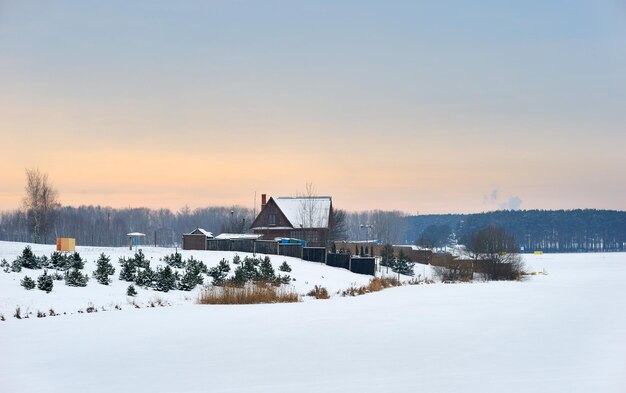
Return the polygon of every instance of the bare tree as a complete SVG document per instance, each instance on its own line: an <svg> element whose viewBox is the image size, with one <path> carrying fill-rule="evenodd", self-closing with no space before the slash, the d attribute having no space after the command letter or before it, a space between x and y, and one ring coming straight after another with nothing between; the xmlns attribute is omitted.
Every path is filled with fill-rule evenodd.
<svg viewBox="0 0 626 393"><path fill-rule="evenodd" d="M35 242L46 241L50 229L53 224L56 210L60 207L58 200L58 192L53 186L46 173L41 173L38 168L33 169L26 169L26 183L25 190L26 194L23 200L23 206L29 220L31 233Z"/></svg>
<svg viewBox="0 0 626 393"><path fill-rule="evenodd" d="M347 240L348 238L347 218L346 211L341 209L333 209L331 218L330 241L336 241Z"/></svg>
<svg viewBox="0 0 626 393"><path fill-rule="evenodd" d="M313 228L317 227L320 220L321 214L323 214L317 195L316 187L311 182L306 184L305 192L296 194L301 198L299 213L298 212L302 228L304 240L311 241L311 235L307 233L307 229Z"/></svg>
<svg viewBox="0 0 626 393"><path fill-rule="evenodd" d="M522 258L518 253L519 247L516 239L503 228L488 226L478 231L467 239L466 247L471 257L477 261L477 266L482 266L482 271L486 279L495 280L503 280L516 279L523 272L524 266Z"/></svg>

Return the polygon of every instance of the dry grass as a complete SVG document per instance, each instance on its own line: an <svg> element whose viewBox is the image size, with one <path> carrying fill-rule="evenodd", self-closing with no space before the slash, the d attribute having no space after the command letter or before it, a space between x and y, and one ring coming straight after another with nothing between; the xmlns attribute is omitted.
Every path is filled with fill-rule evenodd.
<svg viewBox="0 0 626 393"><path fill-rule="evenodd" d="M275 303L292 303L300 301L300 296L294 291L292 287L283 286L277 287L263 283L254 283L243 286L227 284L223 286L211 286L203 290L200 295L198 301L199 304L252 304Z"/></svg>
<svg viewBox="0 0 626 393"><path fill-rule="evenodd" d="M402 284L397 278L391 277L374 277L368 284L364 286L352 286L345 290L340 292L341 296L357 296L362 295L368 293L377 292L382 290L386 288L397 286L401 286Z"/></svg>
<svg viewBox="0 0 626 393"><path fill-rule="evenodd" d="M328 299L330 296L326 288L324 287L319 286L315 285L313 289L308 293L307 292L307 296L311 296L316 298L317 299Z"/></svg>

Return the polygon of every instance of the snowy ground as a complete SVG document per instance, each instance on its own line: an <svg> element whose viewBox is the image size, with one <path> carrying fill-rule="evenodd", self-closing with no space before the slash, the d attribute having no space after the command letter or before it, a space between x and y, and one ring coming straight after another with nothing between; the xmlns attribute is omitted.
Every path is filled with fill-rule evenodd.
<svg viewBox="0 0 626 393"><path fill-rule="evenodd" d="M518 282L407 286L353 298L337 297L294 304L239 306L209 306L186 304L174 307L148 308L46 318L0 322L0 392L108 392L112 391L189 392L500 392L626 392L626 254L527 255L527 264L534 270L545 268L549 274Z"/></svg>
<svg viewBox="0 0 626 393"><path fill-rule="evenodd" d="M25 275L35 279L44 271L24 269L18 273L5 273L0 270L0 312L5 318L14 314L16 307L20 307L23 312L48 312L51 308L57 313L74 313L91 305L99 309L113 309L116 305L122 308L129 307L129 301L135 302L142 307L158 299L173 305L192 304L196 302L201 287L189 292L180 291L160 292L148 289L137 288L138 294L135 298L126 297L126 289L130 283L118 279L120 268L118 261L120 257L132 257L135 253L127 248L77 247L77 251L86 262L83 272L90 274L96 269L95 261L102 252L108 255L117 272L112 276L113 282L110 286L100 285L92 277L85 288L66 286L63 281L55 281L52 292L46 293L36 289L29 291L20 286L20 281ZM355 274L344 269L329 267L323 264L308 262L295 258L270 255L276 274L288 274L293 278L292 285L297 292L303 294L308 292L316 285L326 287L331 294L354 285L364 285L370 280L371 276ZM209 267L217 265L223 257L231 261L231 274L235 267L232 263L232 258L236 253L242 258L253 254L245 253L206 251L179 251L185 259L191 256L204 262ZM10 263L20 254L26 245L25 243L0 242L0 260L4 258ZM147 247L141 249L151 262L151 268L164 264L158 260L176 251L176 249ZM52 245L30 245L35 255L50 255L56 248ZM288 273L279 272L278 267L285 260L292 268L292 272ZM423 274L422 268L416 268L417 274ZM209 283L210 279L205 277L205 282Z"/></svg>

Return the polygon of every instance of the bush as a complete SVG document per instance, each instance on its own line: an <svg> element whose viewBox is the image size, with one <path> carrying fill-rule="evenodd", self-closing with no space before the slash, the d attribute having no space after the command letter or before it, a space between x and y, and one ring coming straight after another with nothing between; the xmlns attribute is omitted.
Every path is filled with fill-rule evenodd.
<svg viewBox="0 0 626 393"><path fill-rule="evenodd" d="M115 273L115 269L110 262L110 258L103 253L102 252L96 262L97 266L96 270L92 273L94 278L102 285L109 285L112 280L108 277Z"/></svg>
<svg viewBox="0 0 626 393"><path fill-rule="evenodd" d="M20 281L21 286L28 290L34 289L36 285L34 280L27 276L26 276Z"/></svg>
<svg viewBox="0 0 626 393"><path fill-rule="evenodd" d="M327 299L330 297L328 292L326 288L316 285L315 286L308 294L307 292L307 296L311 296L316 298L317 299Z"/></svg>
<svg viewBox="0 0 626 393"><path fill-rule="evenodd" d="M43 275L40 275L37 280L37 288L41 290L45 291L48 293L53 289L54 281L53 283L53 278L49 275L48 275L46 270L45 269Z"/></svg>
<svg viewBox="0 0 626 393"><path fill-rule="evenodd" d="M127 296L136 296L137 294L137 292L133 284L129 285L126 292Z"/></svg>
<svg viewBox="0 0 626 393"><path fill-rule="evenodd" d="M273 303L291 303L300 301L300 297L291 287L284 287L276 288L268 284L257 282L257 283L240 286L229 283L221 287L213 286L203 290L198 299L198 303L203 304L250 304Z"/></svg>
<svg viewBox="0 0 626 393"><path fill-rule="evenodd" d="M87 274L82 274L78 269L74 268L67 272L66 271L65 280L65 284L69 286L78 287L83 287L87 286L87 281L88 283L89 278Z"/></svg>
<svg viewBox="0 0 626 393"><path fill-rule="evenodd" d="M58 272L56 271L49 276L51 276L53 280L58 281L64 280L64 276Z"/></svg>
<svg viewBox="0 0 626 393"><path fill-rule="evenodd" d="M291 272L292 270L292 269L289 264L285 261L279 266L279 270L283 272Z"/></svg>
<svg viewBox="0 0 626 393"><path fill-rule="evenodd" d="M234 258L233 256L233 264L238 265L241 263L241 259L239 255L238 254L235 254Z"/></svg>
<svg viewBox="0 0 626 393"><path fill-rule="evenodd" d="M175 253L168 255L163 258L163 261L168 265L174 268L183 268L185 267L185 263L182 259L182 255L180 253L176 252Z"/></svg>

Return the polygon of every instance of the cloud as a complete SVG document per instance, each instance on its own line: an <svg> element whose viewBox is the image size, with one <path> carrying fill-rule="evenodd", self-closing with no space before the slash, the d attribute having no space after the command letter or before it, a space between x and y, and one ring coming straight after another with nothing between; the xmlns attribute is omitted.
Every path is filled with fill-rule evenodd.
<svg viewBox="0 0 626 393"><path fill-rule="evenodd" d="M494 189L488 194L483 194L483 205L496 206L500 209L513 210L518 210L521 208L522 200L519 196L511 196L502 200L500 198L502 197L500 192L498 189Z"/></svg>
<svg viewBox="0 0 626 393"><path fill-rule="evenodd" d="M523 201L517 196L511 196L513 197L509 197L508 201L499 204L500 209L515 210L519 210Z"/></svg>

